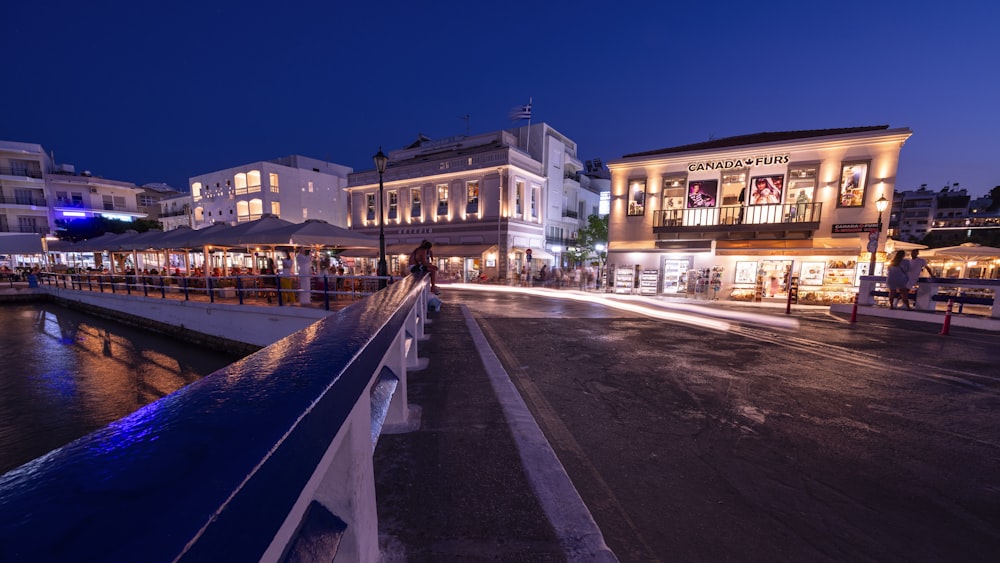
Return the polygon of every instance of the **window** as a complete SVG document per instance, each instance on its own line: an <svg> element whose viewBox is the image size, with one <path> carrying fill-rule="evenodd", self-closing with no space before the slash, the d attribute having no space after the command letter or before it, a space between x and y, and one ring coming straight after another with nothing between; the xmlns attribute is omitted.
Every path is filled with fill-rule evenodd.
<svg viewBox="0 0 1000 563"><path fill-rule="evenodd" d="M628 205L627 216L637 216L644 215L646 191L646 178L641 179L633 179L629 181L628 194Z"/></svg>
<svg viewBox="0 0 1000 563"><path fill-rule="evenodd" d="M15 188L14 193L15 199L15 203L19 205L34 205L34 200L33 195L31 190L27 189L21 189ZM65 198L65 193L63 192L64 200Z"/></svg>
<svg viewBox="0 0 1000 563"><path fill-rule="evenodd" d="M195 182L191 184L191 193L194 201L200 201L202 194L202 184L199 182Z"/></svg>
<svg viewBox="0 0 1000 563"><path fill-rule="evenodd" d="M251 170L247 175L247 192L261 192L261 175L260 171L256 170Z"/></svg>
<svg viewBox="0 0 1000 563"><path fill-rule="evenodd" d="M276 217L280 217L280 202L274 201L275 202L271 202L271 214L275 216Z"/></svg>
<svg viewBox="0 0 1000 563"><path fill-rule="evenodd" d="M437 210L437 215L447 215L448 211L448 184L441 184L437 186L437 197L438 201Z"/></svg>
<svg viewBox="0 0 1000 563"><path fill-rule="evenodd" d="M114 208L121 210L127 208L125 196L114 196L113 199Z"/></svg>
<svg viewBox="0 0 1000 563"><path fill-rule="evenodd" d="M374 220L376 216L376 207L375 209L376 201L376 196L373 192L366 195L367 217L366 215L367 220Z"/></svg>
<svg viewBox="0 0 1000 563"><path fill-rule="evenodd" d="M419 188L412 188L410 194L411 192L411 218L422 218L421 196L421 192Z"/></svg>
<svg viewBox="0 0 1000 563"><path fill-rule="evenodd" d="M269 188L271 193L279 193L279 178L277 173L269 173Z"/></svg>
<svg viewBox="0 0 1000 563"><path fill-rule="evenodd" d="M521 181L517 181L515 184L515 216L519 217L523 217L523 210L522 205L524 190L524 183Z"/></svg>
<svg viewBox="0 0 1000 563"><path fill-rule="evenodd" d="M37 218L32 216L18 216L19 233L39 233Z"/></svg>
<svg viewBox="0 0 1000 563"><path fill-rule="evenodd" d="M247 175L244 173L239 173L234 176L235 190L235 195L242 195L247 193Z"/></svg>
<svg viewBox="0 0 1000 563"><path fill-rule="evenodd" d="M533 188L531 191L531 198L530 203L531 217L537 220L538 216L538 206L537 202L538 198L538 190Z"/></svg>
<svg viewBox="0 0 1000 563"><path fill-rule="evenodd" d="M790 166L788 171L787 188L785 195L785 204L795 204L788 207L789 218L800 221L814 221L819 219L814 213L814 206L810 204L814 203L818 165L803 165L801 166Z"/></svg>
<svg viewBox="0 0 1000 563"><path fill-rule="evenodd" d="M312 181L308 181L307 184L307 190L305 190L309 193L313 193L314 191L314 184Z"/></svg>
<svg viewBox="0 0 1000 563"><path fill-rule="evenodd" d="M110 195L102 195L103 210L114 210L114 198Z"/></svg>
<svg viewBox="0 0 1000 563"><path fill-rule="evenodd" d="M479 209L479 181L471 181L466 183L467 193L467 207L466 212L471 214L478 213Z"/></svg>
<svg viewBox="0 0 1000 563"><path fill-rule="evenodd" d="M388 219L398 219L398 193L396 190L388 191Z"/></svg>
<svg viewBox="0 0 1000 563"><path fill-rule="evenodd" d="M867 180L868 162L846 162L842 163L842 169L839 186L839 196L837 202L837 207L861 207L864 205Z"/></svg>

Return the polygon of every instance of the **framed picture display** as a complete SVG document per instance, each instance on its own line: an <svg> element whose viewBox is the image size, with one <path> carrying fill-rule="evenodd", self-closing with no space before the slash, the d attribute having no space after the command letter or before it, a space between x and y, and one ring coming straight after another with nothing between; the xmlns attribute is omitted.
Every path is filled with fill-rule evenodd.
<svg viewBox="0 0 1000 563"><path fill-rule="evenodd" d="M784 175L773 175L769 176L759 176L751 178L749 205L772 205L781 203L784 187Z"/></svg>
<svg viewBox="0 0 1000 563"><path fill-rule="evenodd" d="M688 185L687 204L687 208L694 208L715 207L718 195L718 180L713 179L711 180L704 180L690 181Z"/></svg>
<svg viewBox="0 0 1000 563"><path fill-rule="evenodd" d="M864 200L869 163L866 161L862 162L846 162L842 163L842 170L839 185L838 199L837 203L838 207L862 207L864 204Z"/></svg>
<svg viewBox="0 0 1000 563"><path fill-rule="evenodd" d="M823 262L803 262L800 277L800 285L813 286L818 286L823 284L824 273L826 264Z"/></svg>
<svg viewBox="0 0 1000 563"><path fill-rule="evenodd" d="M735 273L735 278L734 282L737 284L752 284L756 282L757 272L757 262L751 262L736 262Z"/></svg>
<svg viewBox="0 0 1000 563"><path fill-rule="evenodd" d="M628 209L627 216L633 216L644 215L646 191L646 179L633 179L629 180L628 197Z"/></svg>

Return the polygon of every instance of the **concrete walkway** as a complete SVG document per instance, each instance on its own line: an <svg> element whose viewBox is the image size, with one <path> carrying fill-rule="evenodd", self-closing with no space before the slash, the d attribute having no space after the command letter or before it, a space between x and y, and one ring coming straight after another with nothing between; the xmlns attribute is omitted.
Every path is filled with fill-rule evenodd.
<svg viewBox="0 0 1000 563"><path fill-rule="evenodd" d="M429 313L428 340L421 343L421 355L431 359L426 370L409 374L409 401L421 410L419 429L411 433L381 436L374 455L381 549L385 561L616 561L571 482L470 314L445 293L442 311Z"/></svg>

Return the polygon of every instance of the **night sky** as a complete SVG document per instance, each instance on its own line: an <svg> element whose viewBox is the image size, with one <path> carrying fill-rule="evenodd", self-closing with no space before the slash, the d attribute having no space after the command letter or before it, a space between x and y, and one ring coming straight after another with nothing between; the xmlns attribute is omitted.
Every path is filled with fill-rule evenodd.
<svg viewBox="0 0 1000 563"><path fill-rule="evenodd" d="M533 123L544 121L578 142L581 159L612 160L625 154L756 132L879 125L910 128L915 132L902 150L896 189L937 188L956 182L977 196L1000 184L1000 49L997 42L1000 3L983 0L925 3L900 0L723 2L545 0L496 2L194 1L37 1L0 4L0 49L4 54L4 86L0 90L0 140L40 143L58 161L106 178L138 183L163 182L185 190L190 176L295 153L328 160L361 170L374 168L370 157L383 145L387 151L405 146L422 133L434 139L467 133L475 134L510 127L510 110L533 99Z"/></svg>

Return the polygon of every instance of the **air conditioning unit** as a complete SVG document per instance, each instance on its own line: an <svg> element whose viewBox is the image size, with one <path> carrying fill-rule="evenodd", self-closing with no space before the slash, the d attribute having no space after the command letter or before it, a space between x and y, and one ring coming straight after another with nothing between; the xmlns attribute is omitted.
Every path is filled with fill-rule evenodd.
<svg viewBox="0 0 1000 563"><path fill-rule="evenodd" d="M90 188L90 193L98 193L98 190L99 189L91 187L93 188Z"/></svg>

